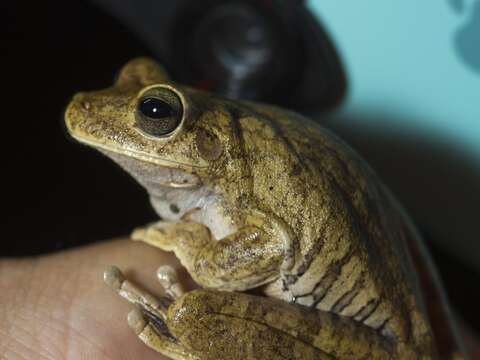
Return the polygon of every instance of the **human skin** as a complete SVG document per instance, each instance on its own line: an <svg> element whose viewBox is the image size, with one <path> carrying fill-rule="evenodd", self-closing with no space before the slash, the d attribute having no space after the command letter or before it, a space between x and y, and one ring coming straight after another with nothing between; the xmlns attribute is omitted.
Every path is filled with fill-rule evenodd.
<svg viewBox="0 0 480 360"><path fill-rule="evenodd" d="M122 360L153 359L166 359L146 346L135 336L127 324L126 317L132 306L118 298L115 293L104 284L102 277L104 269L111 264L117 264L132 281L140 284L147 290L156 295L161 295L161 289L155 277L155 271L159 265L169 264L178 269L182 281L190 290L194 285L173 255L152 248L146 245L125 240L117 240L80 248L40 257L8 260L0 260L0 358L8 360L27 359L118 359ZM480 358L478 343L470 336L465 336L473 359Z"/></svg>
<svg viewBox="0 0 480 360"><path fill-rule="evenodd" d="M80 248L46 256L14 260L0 260L0 359L123 359L166 359L145 346L134 334L127 324L126 317L133 306L120 299L112 290L105 285L102 278L104 269L111 264L115 264L124 271L131 280L139 283L150 292L156 295L161 295L161 288L155 277L155 269L162 264L169 264L179 269L179 274L183 283L188 285L190 281L186 272L182 271L177 260L171 255L152 248L146 245L125 240L119 240Z"/></svg>

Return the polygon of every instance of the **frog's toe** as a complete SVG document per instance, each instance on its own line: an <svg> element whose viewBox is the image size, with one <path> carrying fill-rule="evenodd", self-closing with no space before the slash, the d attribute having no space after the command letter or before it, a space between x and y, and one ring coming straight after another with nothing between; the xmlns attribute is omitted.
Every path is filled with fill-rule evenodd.
<svg viewBox="0 0 480 360"><path fill-rule="evenodd" d="M177 271L173 267L169 265L161 265L157 270L157 277L161 285L164 289L167 295L174 299L181 296L185 293L184 289L178 279Z"/></svg>
<svg viewBox="0 0 480 360"><path fill-rule="evenodd" d="M138 335L142 333L147 325L148 324L141 310L137 308L136 308L132 310L131 310L127 318L128 324L133 331Z"/></svg>
<svg viewBox="0 0 480 360"><path fill-rule="evenodd" d="M150 241L152 237L158 236L156 233L158 232L157 228L159 228L159 224L163 223L163 221L158 221L160 222L153 222L140 227L135 228L132 232L130 236L132 240L137 241L149 242Z"/></svg>
<svg viewBox="0 0 480 360"><path fill-rule="evenodd" d="M137 241L145 241L145 240L147 237L147 229L143 227L139 228L137 228L132 231L131 236L130 236L132 240Z"/></svg>
<svg viewBox="0 0 480 360"><path fill-rule="evenodd" d="M121 288L121 286L125 279L122 273L118 267L114 266L110 266L104 270L104 281L108 286L117 291Z"/></svg>
<svg viewBox="0 0 480 360"><path fill-rule="evenodd" d="M172 240L176 238L175 229L175 223L167 221L158 221L158 222L149 224L143 227L137 228L133 231L131 235L131 239L135 241L140 241L165 251L173 251L175 247L175 242Z"/></svg>

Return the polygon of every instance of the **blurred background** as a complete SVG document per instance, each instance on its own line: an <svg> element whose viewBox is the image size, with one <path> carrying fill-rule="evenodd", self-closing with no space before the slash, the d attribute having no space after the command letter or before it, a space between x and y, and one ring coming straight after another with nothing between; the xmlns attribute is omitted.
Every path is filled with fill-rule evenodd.
<svg viewBox="0 0 480 360"><path fill-rule="evenodd" d="M46 253L128 234L133 227L156 219L143 190L110 161L68 139L62 125L63 110L74 92L109 86L122 65L135 56L152 56L165 64L175 80L221 93L233 98L240 97L272 102L300 111L335 131L364 156L410 212L427 240L455 310L473 327L480 331L480 290L480 239L477 228L480 215L480 0L435 0L391 2L372 0L342 4L334 0L311 1L279 0L251 1L71 0L67 2L1 2L1 10L2 130L0 145L2 157L2 238L0 242L0 256L26 256Z"/></svg>

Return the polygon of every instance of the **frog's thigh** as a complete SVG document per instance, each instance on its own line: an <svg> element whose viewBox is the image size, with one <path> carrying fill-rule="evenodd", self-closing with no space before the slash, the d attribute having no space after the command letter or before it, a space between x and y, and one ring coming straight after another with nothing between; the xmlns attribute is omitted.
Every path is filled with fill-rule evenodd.
<svg viewBox="0 0 480 360"><path fill-rule="evenodd" d="M243 293L223 292L203 289L190 292L175 301L168 309L166 322L170 332L185 348L198 350L200 359L356 359L390 359L397 358L393 344L372 329L368 328L349 319L299 305L292 304L276 299L255 296Z"/></svg>
<svg viewBox="0 0 480 360"><path fill-rule="evenodd" d="M180 344L194 353L201 359L229 359L234 360L247 359L306 359L334 359L330 355L316 348L309 343L309 339L300 339L280 329L276 329L268 325L264 317L269 315L261 310L262 306L258 307L254 304L259 297L250 296L242 293L234 293L211 290L195 290L184 295L169 308L167 320L167 327ZM271 304L278 304L274 300Z"/></svg>

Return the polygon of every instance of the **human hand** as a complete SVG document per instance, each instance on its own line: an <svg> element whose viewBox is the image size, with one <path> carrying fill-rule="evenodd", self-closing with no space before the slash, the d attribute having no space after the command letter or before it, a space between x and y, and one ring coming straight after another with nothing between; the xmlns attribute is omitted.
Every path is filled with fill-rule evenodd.
<svg viewBox="0 0 480 360"><path fill-rule="evenodd" d="M193 282L173 254L162 252L146 245L125 240L119 240L66 251L57 254L19 260L0 260L0 358L5 360L22 359L85 359L156 360L167 359L143 344L128 326L126 318L133 306L122 299L103 282L103 272L110 265L114 264L124 271L127 277L153 294L160 296L162 292L155 275L156 269L161 265L168 264L177 269L181 281L188 290L194 287ZM475 335L464 328L463 337L470 350L472 359L480 359L480 349Z"/></svg>
<svg viewBox="0 0 480 360"><path fill-rule="evenodd" d="M162 291L154 273L159 265L168 264L178 269L180 280L190 289L193 283L174 256L143 244L124 240L120 240L80 248L51 255L19 260L0 260L0 359L133 359L167 359L144 345L128 326L126 316L133 306L122 299L103 282L103 270L113 264L123 270L128 278L155 295L161 295Z"/></svg>

